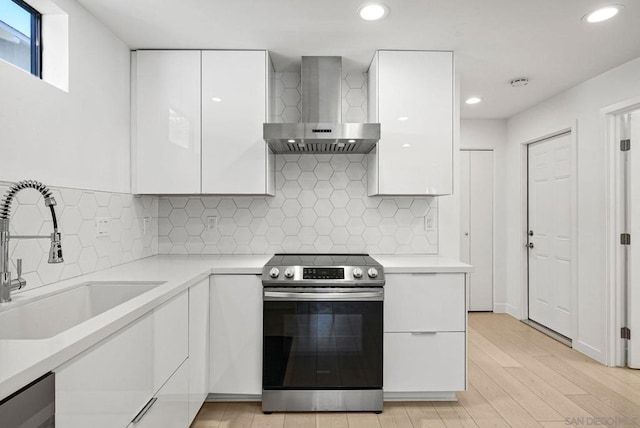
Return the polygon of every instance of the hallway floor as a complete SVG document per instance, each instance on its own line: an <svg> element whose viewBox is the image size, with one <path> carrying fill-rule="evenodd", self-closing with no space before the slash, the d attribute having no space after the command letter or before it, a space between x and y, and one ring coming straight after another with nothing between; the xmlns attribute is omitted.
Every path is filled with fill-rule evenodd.
<svg viewBox="0 0 640 428"><path fill-rule="evenodd" d="M618 368L608 368L504 314L472 313L469 317L468 358L468 390L457 394L459 402L387 402L383 413L379 415L371 413L295 413L263 415L259 403L206 403L191 428L266 427L284 427L299 428L314 427L359 428L414 427L503 427L640 426L640 371Z"/></svg>

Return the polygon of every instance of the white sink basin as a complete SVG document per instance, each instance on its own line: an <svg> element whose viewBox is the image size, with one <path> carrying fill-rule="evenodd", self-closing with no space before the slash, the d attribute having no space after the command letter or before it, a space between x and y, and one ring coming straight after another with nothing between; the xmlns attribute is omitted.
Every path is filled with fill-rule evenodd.
<svg viewBox="0 0 640 428"><path fill-rule="evenodd" d="M6 308L0 311L0 340L23 340L44 339L52 337L150 290L163 283L161 282L88 282L56 293L35 297L24 302L15 301Z"/></svg>

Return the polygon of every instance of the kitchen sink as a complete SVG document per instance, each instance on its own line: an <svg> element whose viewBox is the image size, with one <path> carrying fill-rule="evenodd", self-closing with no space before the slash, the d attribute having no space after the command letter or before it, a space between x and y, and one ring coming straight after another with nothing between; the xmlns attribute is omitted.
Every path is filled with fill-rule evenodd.
<svg viewBox="0 0 640 428"><path fill-rule="evenodd" d="M164 282L87 282L65 290L32 298L24 301L15 300L6 307L0 309L0 340L33 340L50 338L155 288Z"/></svg>

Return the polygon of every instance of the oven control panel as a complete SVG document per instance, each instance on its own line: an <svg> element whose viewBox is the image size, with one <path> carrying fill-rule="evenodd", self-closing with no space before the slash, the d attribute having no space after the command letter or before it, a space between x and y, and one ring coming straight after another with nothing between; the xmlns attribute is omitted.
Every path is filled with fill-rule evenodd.
<svg viewBox="0 0 640 428"><path fill-rule="evenodd" d="M303 279L338 279L342 280L345 279L344 272L344 268L324 267L303 267Z"/></svg>

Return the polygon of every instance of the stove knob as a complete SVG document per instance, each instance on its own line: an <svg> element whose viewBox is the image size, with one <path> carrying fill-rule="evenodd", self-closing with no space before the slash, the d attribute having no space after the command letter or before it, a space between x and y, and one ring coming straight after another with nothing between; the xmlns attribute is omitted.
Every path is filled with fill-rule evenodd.
<svg viewBox="0 0 640 428"><path fill-rule="evenodd" d="M356 268L353 270L353 274L354 278L358 279L362 277L363 273L361 269L360 268Z"/></svg>
<svg viewBox="0 0 640 428"><path fill-rule="evenodd" d="M270 277L275 279L276 278L279 276L280 272L278 268L275 267L271 269L269 273Z"/></svg>
<svg viewBox="0 0 640 428"><path fill-rule="evenodd" d="M293 268L287 268L285 271L284 276L289 279L294 277L294 272Z"/></svg>
<svg viewBox="0 0 640 428"><path fill-rule="evenodd" d="M378 272L377 269L372 267L372 268L369 269L367 273L368 273L368 276L372 278L376 278L378 276Z"/></svg>

